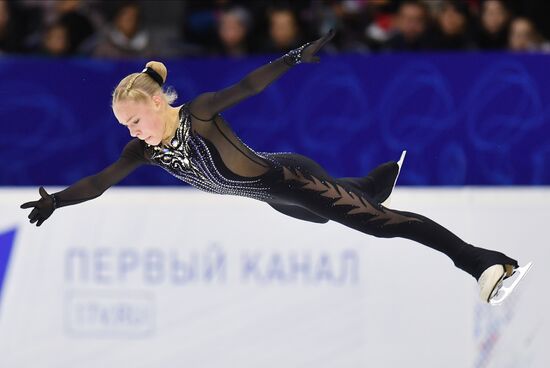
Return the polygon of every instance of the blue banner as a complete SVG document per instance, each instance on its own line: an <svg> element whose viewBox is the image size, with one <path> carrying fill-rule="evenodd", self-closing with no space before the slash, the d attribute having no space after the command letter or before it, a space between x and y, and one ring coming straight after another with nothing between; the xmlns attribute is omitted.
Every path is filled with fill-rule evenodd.
<svg viewBox="0 0 550 368"><path fill-rule="evenodd" d="M222 113L242 140L258 152L296 152L315 159L334 176L363 176L380 163L398 159L402 150L408 151L399 185L550 185L550 86L547 69L550 58L544 55L484 54L479 53L451 54L351 55L323 56L320 64L299 64L262 92ZM118 124L110 108L111 93L118 81L130 73L142 70L145 61L115 62L107 60L2 58L0 62L0 118L2 125L0 140L0 185L69 185L83 177L94 174L116 160L130 137L126 128ZM247 73L277 57L262 56L236 60L216 59L167 60L168 81L179 93L178 105L188 101L200 93L221 89L238 81ZM178 185L182 183L156 167L139 168L120 185Z"/></svg>

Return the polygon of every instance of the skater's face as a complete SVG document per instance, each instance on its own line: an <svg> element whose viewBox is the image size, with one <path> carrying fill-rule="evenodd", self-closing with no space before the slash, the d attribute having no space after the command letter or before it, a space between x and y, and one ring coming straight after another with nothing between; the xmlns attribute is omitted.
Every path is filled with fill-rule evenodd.
<svg viewBox="0 0 550 368"><path fill-rule="evenodd" d="M140 101L126 100L117 102L113 107L113 112L119 123L127 127L131 136L142 140L151 145L158 145L161 141L165 132L165 125L162 114L163 104L162 98L158 96L154 96L144 101Z"/></svg>

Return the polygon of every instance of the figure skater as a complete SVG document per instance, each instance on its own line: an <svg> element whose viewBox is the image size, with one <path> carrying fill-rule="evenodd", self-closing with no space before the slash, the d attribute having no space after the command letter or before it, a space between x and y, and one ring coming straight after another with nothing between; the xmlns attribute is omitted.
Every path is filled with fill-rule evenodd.
<svg viewBox="0 0 550 368"><path fill-rule="evenodd" d="M418 242L447 255L457 266L478 280L481 300L497 305L506 298L528 270L531 264L519 268L517 261L499 252L470 245L437 223L419 214L390 209L383 205L393 190L404 156L397 162L386 162L362 178L333 178L317 163L305 156L292 153L265 153L255 152L237 137L220 113L243 100L259 93L290 69L301 63L318 63L320 58L315 54L335 35L333 30L314 42L308 43L253 71L237 83L219 91L202 93L179 107L171 106L176 97L174 91L163 89L167 74L166 66L159 62L148 62L143 72L130 74L119 82L112 95L112 109L118 122L127 127L133 139L125 146L118 160L100 172L82 179L60 192L48 194L43 187L39 188L41 199L25 203L20 208L33 208L29 216L30 222L39 226L58 208L83 202L97 197L124 178L142 164L151 164L160 166L171 174L199 189L212 193L244 196L265 202L281 213L299 219L322 224L332 220L367 234L382 238L402 237ZM510 287L503 287L503 281L515 273L519 274Z"/></svg>

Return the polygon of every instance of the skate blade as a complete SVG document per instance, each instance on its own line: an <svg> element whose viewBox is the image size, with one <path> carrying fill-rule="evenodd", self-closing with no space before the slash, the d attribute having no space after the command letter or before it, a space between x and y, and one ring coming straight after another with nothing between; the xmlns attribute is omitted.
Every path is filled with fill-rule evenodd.
<svg viewBox="0 0 550 368"><path fill-rule="evenodd" d="M503 303L505 299L507 299L520 282L530 269L532 266L532 262L530 262L523 267L519 267L515 269L512 275L513 276L516 272L519 273L517 277L509 287L502 287L504 286L497 287L497 291L494 296L491 296L489 303L492 305L499 305ZM499 282L502 283L502 281Z"/></svg>
<svg viewBox="0 0 550 368"><path fill-rule="evenodd" d="M399 169L398 173L399 172L404 161L406 154L407 151L405 150L403 150L400 159L398 162Z"/></svg>
<svg viewBox="0 0 550 368"><path fill-rule="evenodd" d="M401 170L402 165L404 161L406 154L407 150L403 150L399 160L397 163L398 165L398 172L395 179L394 184L393 182L392 192L393 194L393 189L394 189ZM390 196L382 203L381 204L382 206L387 207L391 204L391 193Z"/></svg>

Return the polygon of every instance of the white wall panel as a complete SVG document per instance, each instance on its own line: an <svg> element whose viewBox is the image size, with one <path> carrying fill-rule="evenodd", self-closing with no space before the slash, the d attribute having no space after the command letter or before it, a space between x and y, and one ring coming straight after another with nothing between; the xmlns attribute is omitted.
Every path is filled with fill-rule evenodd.
<svg viewBox="0 0 550 368"><path fill-rule="evenodd" d="M502 307L489 307L478 302L476 281L455 267L446 256L405 239L378 239L334 223L319 225L289 218L254 200L201 193L191 189L113 188L96 200L57 210L39 229L25 220L28 212L18 208L21 203L37 198L36 189L0 189L0 235L16 231L7 271L0 283L0 366L5 367L304 367L550 367L549 334L546 312L550 309L550 296L543 290L550 277L546 262L550 257L547 237L550 190L543 188L396 189L392 204L397 209L418 212L439 222L472 244L500 250L524 263L532 259L536 264L514 296Z"/></svg>

